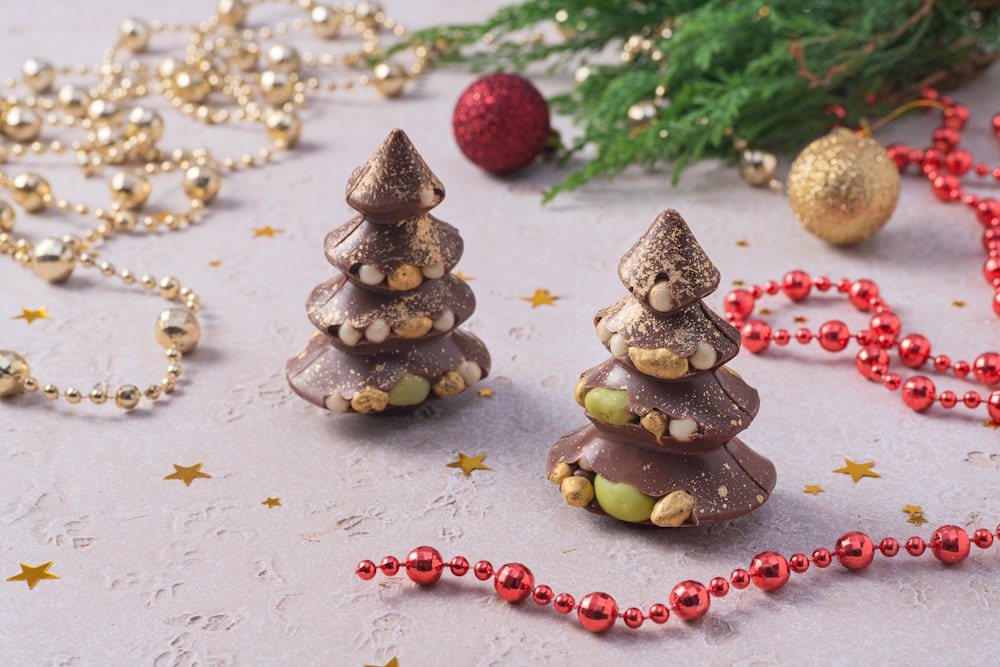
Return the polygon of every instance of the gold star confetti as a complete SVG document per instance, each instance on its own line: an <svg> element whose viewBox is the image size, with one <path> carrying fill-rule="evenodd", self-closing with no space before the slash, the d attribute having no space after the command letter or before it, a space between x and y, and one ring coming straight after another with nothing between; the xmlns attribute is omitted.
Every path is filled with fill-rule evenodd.
<svg viewBox="0 0 1000 667"><path fill-rule="evenodd" d="M24 319L29 325L38 319L50 319L46 306L35 310L33 310L26 308L22 308L22 314L13 317L10 319Z"/></svg>
<svg viewBox="0 0 1000 667"><path fill-rule="evenodd" d="M27 582L29 589L33 589L38 582L44 579L59 579L57 575L48 572L48 569L52 564L51 560L41 565L33 567L23 563L19 564L22 570L19 574L10 577L6 580L11 582L18 581L23 581Z"/></svg>
<svg viewBox="0 0 1000 667"><path fill-rule="evenodd" d="M467 276L460 271L456 271L452 274L459 279L465 282L468 282L476 279L472 276Z"/></svg>
<svg viewBox="0 0 1000 667"><path fill-rule="evenodd" d="M914 512L906 521L918 526L928 522L928 521L921 512Z"/></svg>
<svg viewBox="0 0 1000 667"><path fill-rule="evenodd" d="M814 496L825 491L818 485L805 485L803 492L814 495Z"/></svg>
<svg viewBox="0 0 1000 667"><path fill-rule="evenodd" d="M909 514L919 513L923 512L921 505L908 505L902 508L902 512Z"/></svg>
<svg viewBox="0 0 1000 667"><path fill-rule="evenodd" d="M209 262L209 266L213 267L217 267L221 265L223 262L222 260L213 260Z"/></svg>
<svg viewBox="0 0 1000 667"><path fill-rule="evenodd" d="M802 323L806 323L809 321L807 317L803 316L799 316L794 318L794 322L802 324Z"/></svg>
<svg viewBox="0 0 1000 667"><path fill-rule="evenodd" d="M767 308L762 308L757 311L759 315L764 316L766 316L771 314L771 310Z"/></svg>
<svg viewBox="0 0 1000 667"><path fill-rule="evenodd" d="M273 228L269 225L262 228L253 228L254 238L263 237L274 238L275 234L282 233L284 232L284 229L277 228Z"/></svg>
<svg viewBox="0 0 1000 667"><path fill-rule="evenodd" d="M398 661L396 657L393 657L389 662L382 666L372 665L366 665L363 667L399 667Z"/></svg>
<svg viewBox="0 0 1000 667"><path fill-rule="evenodd" d="M269 497L259 504L265 505L269 508L272 508L276 506L281 506L281 498L279 497L275 498Z"/></svg>
<svg viewBox="0 0 1000 667"><path fill-rule="evenodd" d="M193 466L187 467L174 464L175 472L168 475L163 478L165 480L171 480L175 479L183 481L186 486L190 486L194 479L201 478L211 478L211 475L200 471L203 464L200 462Z"/></svg>
<svg viewBox="0 0 1000 667"><path fill-rule="evenodd" d="M959 308L963 308L967 305L965 301L960 300L956 300L952 302L952 306Z"/></svg>
<svg viewBox="0 0 1000 667"><path fill-rule="evenodd" d="M495 392L489 388L477 389L477 393L479 397L489 398L493 396Z"/></svg>
<svg viewBox="0 0 1000 667"><path fill-rule="evenodd" d="M1000 422L990 419L983 422L983 427L988 427L995 430L1000 426Z"/></svg>
<svg viewBox="0 0 1000 667"><path fill-rule="evenodd" d="M863 477L869 477L878 478L881 476L870 469L874 464L874 462L857 463L845 458L845 467L833 470L833 472L851 475L852 479L856 483Z"/></svg>
<svg viewBox="0 0 1000 667"><path fill-rule="evenodd" d="M533 309L541 305L554 305L555 300L559 299L560 297L552 294L546 289L537 289L532 297L523 297L520 299L530 302Z"/></svg>
<svg viewBox="0 0 1000 667"><path fill-rule="evenodd" d="M461 468L465 476L469 476L473 470L492 470L482 462L488 455L483 455L471 457L459 452L459 460L446 464L446 467L455 468Z"/></svg>
<svg viewBox="0 0 1000 667"><path fill-rule="evenodd" d="M737 279L732 281L732 285L735 286L740 287L745 285L746 284L744 280L740 279Z"/></svg>
<svg viewBox="0 0 1000 667"><path fill-rule="evenodd" d="M737 240L735 244L739 247L747 247L750 245L748 241L744 240Z"/></svg>

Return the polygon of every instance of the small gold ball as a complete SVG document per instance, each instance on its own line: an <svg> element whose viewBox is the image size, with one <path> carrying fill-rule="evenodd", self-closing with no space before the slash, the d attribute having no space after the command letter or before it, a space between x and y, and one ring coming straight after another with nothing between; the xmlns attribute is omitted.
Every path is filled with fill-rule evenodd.
<svg viewBox="0 0 1000 667"><path fill-rule="evenodd" d="M275 70L266 70L260 74L260 86L262 95L267 102L272 105L279 106L291 99L295 91L291 79L287 73Z"/></svg>
<svg viewBox="0 0 1000 667"><path fill-rule="evenodd" d="M139 388L133 385L124 385L117 390L115 396L115 400L117 407L127 410L132 410L138 405L141 395Z"/></svg>
<svg viewBox="0 0 1000 667"><path fill-rule="evenodd" d="M69 388L65 390L64 395L67 401L72 404L77 404L81 402L83 398L83 395L81 391L75 388Z"/></svg>
<svg viewBox="0 0 1000 667"><path fill-rule="evenodd" d="M269 137L277 148L292 148L301 136L302 122L296 114L282 110L270 109L265 116L265 125Z"/></svg>
<svg viewBox="0 0 1000 667"><path fill-rule="evenodd" d="M654 124L659 112L656 103L652 100L642 100L631 105L627 112L627 123L630 129L634 132L641 130Z"/></svg>
<svg viewBox="0 0 1000 667"><path fill-rule="evenodd" d="M42 393L45 398L49 400L56 400L59 398L60 392L57 386L51 384L47 384L42 387Z"/></svg>
<svg viewBox="0 0 1000 667"><path fill-rule="evenodd" d="M166 371L166 376L169 378L176 379L180 377L182 373L182 367L178 364L168 364Z"/></svg>
<svg viewBox="0 0 1000 667"><path fill-rule="evenodd" d="M238 42L231 48L230 55L230 59L233 65L238 69L245 72L254 71L257 67L260 54L259 46L254 42Z"/></svg>
<svg viewBox="0 0 1000 667"><path fill-rule="evenodd" d="M193 103L198 103L204 100L211 92L211 85L208 81L199 71L189 68L185 68L178 71L173 77L173 84L177 95L182 101Z"/></svg>
<svg viewBox="0 0 1000 667"><path fill-rule="evenodd" d="M25 387L23 383L30 373L29 367L24 357L12 351L6 350L0 350L0 398L13 396L22 392Z"/></svg>
<svg viewBox="0 0 1000 667"><path fill-rule="evenodd" d="M301 58L297 50L290 46L283 44L274 44L267 50L267 60L270 68L275 71L285 73L291 73L297 71L301 64Z"/></svg>
<svg viewBox="0 0 1000 667"><path fill-rule="evenodd" d="M133 18L126 18L121 21L119 27L119 35L122 45L132 53L142 53L147 49L151 34L149 27L143 21Z"/></svg>
<svg viewBox="0 0 1000 667"><path fill-rule="evenodd" d="M184 355L176 348L171 347L165 351L165 357L172 362L176 362L180 360Z"/></svg>
<svg viewBox="0 0 1000 667"><path fill-rule="evenodd" d="M161 312L156 321L156 336L159 343L166 349L176 348L183 353L189 352L196 347L200 339L201 332L198 320L190 311L182 308L170 308Z"/></svg>
<svg viewBox="0 0 1000 667"><path fill-rule="evenodd" d="M55 69L49 62L36 58L32 58L25 61L22 66L22 73L25 84L35 93L43 93L48 92L51 88L55 78Z"/></svg>
<svg viewBox="0 0 1000 667"><path fill-rule="evenodd" d="M23 207L27 212L36 212L46 207L46 199L51 196L51 189L49 183L39 175L28 172L22 172L13 179L13 188L12 195L16 203Z"/></svg>
<svg viewBox="0 0 1000 667"><path fill-rule="evenodd" d="M806 230L825 241L839 245L858 243L874 235L890 218L898 200L900 181L898 168L883 147L873 139L856 135L849 130L841 128L813 142L802 151L791 166L787 181L788 198L794 215Z"/></svg>
<svg viewBox="0 0 1000 667"><path fill-rule="evenodd" d="M106 402L108 397L104 390L96 388L90 392L89 397L90 401L96 405L100 405Z"/></svg>
<svg viewBox="0 0 1000 667"><path fill-rule="evenodd" d="M51 238L44 238L37 243L34 250L33 267L38 275L47 281L54 284L62 283L69 279L74 269L76 258L73 248L62 241Z"/></svg>
<svg viewBox="0 0 1000 667"><path fill-rule="evenodd" d="M147 274L145 274L140 277L139 281L141 286L145 289L150 290L156 287L156 281L154 277Z"/></svg>
<svg viewBox="0 0 1000 667"><path fill-rule="evenodd" d="M411 264L404 263L398 267L386 276L386 284L389 289L395 291L406 291L414 289L422 283L423 277L421 269Z"/></svg>
<svg viewBox="0 0 1000 667"><path fill-rule="evenodd" d="M363 0L356 4L354 10L354 18L370 30L375 30L379 27L377 17L380 14L384 14L382 7L378 3Z"/></svg>
<svg viewBox="0 0 1000 667"><path fill-rule="evenodd" d="M248 11L248 6L241 0L219 0L217 10L220 23L229 26L239 26L245 21Z"/></svg>
<svg viewBox="0 0 1000 667"><path fill-rule="evenodd" d="M116 230L127 232L134 230L138 223L138 217L134 212L126 210L119 210L114 213L112 224Z"/></svg>
<svg viewBox="0 0 1000 667"><path fill-rule="evenodd" d="M447 371L432 385L432 389L435 395L441 397L449 397L461 393L466 387L465 382L461 375L455 371Z"/></svg>
<svg viewBox="0 0 1000 667"><path fill-rule="evenodd" d="M163 59L158 62L156 69L157 74L163 79L168 80L172 79L176 73L180 70L181 65L175 58L169 57Z"/></svg>
<svg viewBox="0 0 1000 667"><path fill-rule="evenodd" d="M60 88L57 96L59 104L66 113L72 116L79 117L84 116L91 101L90 93L85 89L79 86L70 84L66 84Z"/></svg>
<svg viewBox="0 0 1000 667"><path fill-rule="evenodd" d="M215 167L208 165L197 165L188 168L184 173L182 184L183 190L188 197L208 203L215 199L221 186L221 174Z"/></svg>
<svg viewBox="0 0 1000 667"><path fill-rule="evenodd" d="M128 112L125 136L131 138L137 138L144 137L147 144L152 144L161 138L163 132L164 124L162 117L154 111L145 107L135 107Z"/></svg>
<svg viewBox="0 0 1000 667"><path fill-rule="evenodd" d="M23 379L21 383L25 391L31 392L35 392L39 389L39 385L38 380L33 377L29 376Z"/></svg>
<svg viewBox="0 0 1000 667"><path fill-rule="evenodd" d="M340 12L332 8L322 5L314 5L310 12L310 17L315 35L324 39L330 39L336 37L339 33L341 22Z"/></svg>
<svg viewBox="0 0 1000 667"><path fill-rule="evenodd" d="M407 78L405 70L397 64L384 62L375 66L373 70L373 81L376 88L385 98L394 98L400 96L403 91Z"/></svg>
<svg viewBox="0 0 1000 667"><path fill-rule="evenodd" d="M162 390L159 385L149 385L146 389L144 394L148 400L154 401L161 397Z"/></svg>
<svg viewBox="0 0 1000 667"><path fill-rule="evenodd" d="M86 109L87 116L93 121L110 124L116 124L121 118L122 114L122 110L118 103L110 99L98 98L91 100Z"/></svg>
<svg viewBox="0 0 1000 667"><path fill-rule="evenodd" d="M176 388L176 380L170 378L166 378L160 382L160 386L162 393L172 393Z"/></svg>
<svg viewBox="0 0 1000 667"><path fill-rule="evenodd" d="M149 197L151 190L151 186L148 180L144 177L128 171L119 171L112 176L110 183L110 189L112 200L126 210L135 210L141 208Z"/></svg>
<svg viewBox="0 0 1000 667"><path fill-rule="evenodd" d="M574 389L574 398L581 407L585 407L585 397L588 392L586 385L586 377L581 377Z"/></svg>
<svg viewBox="0 0 1000 667"><path fill-rule="evenodd" d="M768 152L753 150L745 150L740 154L739 166L742 177L753 187L764 187L769 185L777 171L778 161L775 155Z"/></svg>
<svg viewBox="0 0 1000 667"><path fill-rule="evenodd" d="M9 232L13 231L16 221L16 212L12 205L3 200L0 200L0 232Z"/></svg>
<svg viewBox="0 0 1000 667"><path fill-rule="evenodd" d="M678 490L670 493L658 500L654 506L650 518L651 523L660 527L678 527L684 524L689 518L695 506L695 499L690 493L684 490Z"/></svg>
<svg viewBox="0 0 1000 667"><path fill-rule="evenodd" d="M159 282L160 295L165 299L172 300L177 298L181 286L179 281L175 278L171 276L164 276Z"/></svg>
<svg viewBox="0 0 1000 667"><path fill-rule="evenodd" d="M647 349L635 347L629 347L628 356L633 365L639 372L652 377L669 380L676 380L686 375L689 369L688 359L677 355L666 348Z"/></svg>
<svg viewBox="0 0 1000 667"><path fill-rule="evenodd" d="M41 117L31 108L17 104L7 108L2 117L2 130L4 134L15 141L28 142L35 140L41 131L42 123Z"/></svg>

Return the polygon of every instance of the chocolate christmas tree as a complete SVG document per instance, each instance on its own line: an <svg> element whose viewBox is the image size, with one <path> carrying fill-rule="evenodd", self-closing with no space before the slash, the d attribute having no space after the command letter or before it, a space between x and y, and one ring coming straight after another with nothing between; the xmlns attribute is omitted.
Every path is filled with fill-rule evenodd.
<svg viewBox="0 0 1000 667"><path fill-rule="evenodd" d="M567 503L622 520L668 527L706 524L738 517L760 506L769 496L776 479L773 464L734 436L749 426L759 407L758 393L725 364L739 352L740 333L700 300L717 289L719 274L678 212L666 209L621 260L617 273L630 294L595 316L596 333L614 357L583 373L574 393L592 423L566 434L552 447L548 459L549 480L559 484Z"/></svg>
<svg viewBox="0 0 1000 667"><path fill-rule="evenodd" d="M483 343L473 335L455 328L473 314L476 299L467 284L450 273L462 256L463 242L456 228L428 213L444 199L444 187L425 163L402 130L394 129L367 161L352 173L347 185L347 203L360 214L332 232L325 239L325 256L342 274L316 287L307 300L307 313L317 331L303 350L286 364L286 374L293 390L308 401L336 412L383 413L409 410L428 400L456 395L488 374L491 359Z"/></svg>

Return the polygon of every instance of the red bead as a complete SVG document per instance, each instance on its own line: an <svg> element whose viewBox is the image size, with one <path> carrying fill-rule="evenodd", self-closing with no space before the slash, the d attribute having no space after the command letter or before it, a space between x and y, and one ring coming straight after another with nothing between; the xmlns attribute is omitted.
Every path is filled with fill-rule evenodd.
<svg viewBox="0 0 1000 667"><path fill-rule="evenodd" d="M371 580L376 575L377 569L375 563L370 560L361 560L356 567L356 575L363 580Z"/></svg>
<svg viewBox="0 0 1000 667"><path fill-rule="evenodd" d="M409 553L405 560L405 568L407 576L418 585L429 585L435 583L441 578L443 570L443 562L439 553L436 549L426 546L416 548Z"/></svg>
<svg viewBox="0 0 1000 667"><path fill-rule="evenodd" d="M781 289L781 285L775 281L771 280L766 280L763 285L764 292L769 295L774 295L778 293Z"/></svg>
<svg viewBox="0 0 1000 667"><path fill-rule="evenodd" d="M669 602L677 617L683 620L688 621L702 617L708 612L710 605L710 596L705 586L696 581L686 580L676 585L670 593Z"/></svg>
<svg viewBox="0 0 1000 667"><path fill-rule="evenodd" d="M832 282L829 278L825 276L821 276L814 279L813 283L816 288L821 291L824 292L828 291L832 286Z"/></svg>
<svg viewBox="0 0 1000 667"><path fill-rule="evenodd" d="M957 395L952 391L947 390L942 392L938 398L939 401L942 406L949 409L954 407L958 401Z"/></svg>
<svg viewBox="0 0 1000 667"><path fill-rule="evenodd" d="M878 335L890 335L894 343L901 330L901 323L898 316L890 312L884 312L871 318L868 326Z"/></svg>
<svg viewBox="0 0 1000 667"><path fill-rule="evenodd" d="M987 407L988 413L993 421L1000 422L1000 389L992 391L987 400Z"/></svg>
<svg viewBox="0 0 1000 667"><path fill-rule="evenodd" d="M787 273L782 280L782 291L793 301L799 301L805 299L809 294L812 282L810 276L804 272L799 270L794 270Z"/></svg>
<svg viewBox="0 0 1000 667"><path fill-rule="evenodd" d="M976 164L974 169L976 174L979 176L984 177L988 175L990 171L989 165L983 163Z"/></svg>
<svg viewBox="0 0 1000 667"><path fill-rule="evenodd" d="M532 598L536 604L544 606L550 603L553 598L553 591L548 585L540 585L535 587L532 593Z"/></svg>
<svg viewBox="0 0 1000 667"><path fill-rule="evenodd" d="M874 345L870 345L861 349L856 356L855 362L858 372L867 379L875 381L879 381L884 374L884 369L888 368L889 362L889 354L884 350ZM879 373L874 372L876 366L879 369Z"/></svg>
<svg viewBox="0 0 1000 667"><path fill-rule="evenodd" d="M1000 202L994 198L982 198L976 206L976 215L979 222L985 226L990 225L992 220L1000 216Z"/></svg>
<svg viewBox="0 0 1000 667"><path fill-rule="evenodd" d="M980 528L975 531L973 535L973 541L976 546L982 549L988 548L993 544L994 538L992 532L986 529Z"/></svg>
<svg viewBox="0 0 1000 667"><path fill-rule="evenodd" d="M738 289L732 291L727 294L724 300L724 311L735 315L741 320L745 318L753 312L755 305L755 300L745 289Z"/></svg>
<svg viewBox="0 0 1000 667"><path fill-rule="evenodd" d="M379 566L383 574L387 576L394 576L399 572L400 566L398 559L392 556L387 556L382 559Z"/></svg>
<svg viewBox="0 0 1000 667"><path fill-rule="evenodd" d="M1000 112L999 114L994 115L991 122L994 132L1000 135Z"/></svg>
<svg viewBox="0 0 1000 667"><path fill-rule="evenodd" d="M930 544L931 551L935 558L944 563L951 564L960 562L968 556L970 551L970 540L965 530L960 527L952 525L946 525L939 528L932 533Z"/></svg>
<svg viewBox="0 0 1000 667"><path fill-rule="evenodd" d="M473 572L477 579L484 581L492 577L494 571L492 565L488 561L482 560L476 563L473 567Z"/></svg>
<svg viewBox="0 0 1000 667"><path fill-rule="evenodd" d="M932 135L932 142L935 148L939 151L944 152L948 151L959 143L960 139L959 133L954 128L942 127L935 130Z"/></svg>
<svg viewBox="0 0 1000 667"><path fill-rule="evenodd" d="M840 278L835 284L838 292L845 293L849 292L852 284L850 280L846 278Z"/></svg>
<svg viewBox="0 0 1000 667"><path fill-rule="evenodd" d="M893 558L899 551L899 542L895 538L887 537L880 542L879 549L883 556Z"/></svg>
<svg viewBox="0 0 1000 667"><path fill-rule="evenodd" d="M709 585L709 591L712 596L717 597L723 597L728 593L730 586L728 580L722 577L716 577L711 579Z"/></svg>
<svg viewBox="0 0 1000 667"><path fill-rule="evenodd" d="M1000 354L990 352L982 354L976 358L972 366L972 371L977 381L987 386L991 386L1000 383Z"/></svg>
<svg viewBox="0 0 1000 667"><path fill-rule="evenodd" d="M659 603L654 603L650 608L648 614L649 619L658 624L664 624L669 618L670 613L667 606Z"/></svg>
<svg viewBox="0 0 1000 667"><path fill-rule="evenodd" d="M974 391L968 391L963 396L963 403L967 408L973 409L979 406L982 401L982 398L978 392Z"/></svg>
<svg viewBox="0 0 1000 667"><path fill-rule="evenodd" d="M951 364L951 358L947 355L938 355L933 359L933 364L936 370L943 373L947 371Z"/></svg>
<svg viewBox="0 0 1000 667"><path fill-rule="evenodd" d="M889 391L894 391L900 388L903 379L897 374L893 373L888 373L883 379L883 384Z"/></svg>
<svg viewBox="0 0 1000 667"><path fill-rule="evenodd" d="M984 230L982 238L982 242L985 250L989 251L1000 243L1000 225L993 225Z"/></svg>
<svg viewBox="0 0 1000 667"><path fill-rule="evenodd" d="M909 154L909 161L913 164L921 164L923 160L923 151L916 149L912 149Z"/></svg>
<svg viewBox="0 0 1000 667"><path fill-rule="evenodd" d="M941 174L932 180L932 192L938 199L947 202L960 201L962 194L960 178L952 174Z"/></svg>
<svg viewBox="0 0 1000 667"><path fill-rule="evenodd" d="M734 569L730 576L731 585L735 588L739 590L745 589L750 584L750 573L743 569Z"/></svg>
<svg viewBox="0 0 1000 667"><path fill-rule="evenodd" d="M943 153L941 149L937 148L931 148L924 151L921 165L926 174L930 170L936 171L941 165L943 157Z"/></svg>
<svg viewBox="0 0 1000 667"><path fill-rule="evenodd" d="M921 98L928 100L935 101L939 99L940 95L938 91L934 87L927 86L922 89L920 94Z"/></svg>
<svg viewBox="0 0 1000 667"><path fill-rule="evenodd" d="M575 606L575 600L572 595L564 593L556 595L554 599L553 605L557 613L566 614L572 611Z"/></svg>
<svg viewBox="0 0 1000 667"><path fill-rule="evenodd" d="M517 603L521 602L531 595L534 584L534 577L530 569L520 563L507 563L497 569L494 579L494 586L499 596L511 603Z"/></svg>
<svg viewBox="0 0 1000 667"><path fill-rule="evenodd" d="M995 286L1000 284L1000 259L994 256L990 256L985 262L982 269L984 277L988 283Z"/></svg>
<svg viewBox="0 0 1000 667"><path fill-rule="evenodd" d="M826 568L832 563L832 556L830 551L824 548L819 548L814 551L812 555L812 561L818 568Z"/></svg>
<svg viewBox="0 0 1000 667"><path fill-rule="evenodd" d="M634 607L630 607L623 612L622 616L623 620L627 627L634 629L638 628L643 624L644 618L641 610Z"/></svg>
<svg viewBox="0 0 1000 667"><path fill-rule="evenodd" d="M875 341L875 336L873 332L867 329L863 329L855 332L855 338L860 346L867 346L873 344Z"/></svg>
<svg viewBox="0 0 1000 667"><path fill-rule="evenodd" d="M972 155L966 150L959 148L954 148L945 155L945 167L953 173L961 176L968 172L973 163Z"/></svg>
<svg viewBox="0 0 1000 667"><path fill-rule="evenodd" d="M903 171L909 163L909 147L904 144L897 143L892 145L887 148L887 152L889 156L897 166L898 170Z"/></svg>
<svg viewBox="0 0 1000 667"><path fill-rule="evenodd" d="M1000 316L1000 291L995 293L992 302L992 308L997 315Z"/></svg>
<svg viewBox="0 0 1000 667"><path fill-rule="evenodd" d="M929 378L922 376L914 376L909 378L903 383L902 390L902 399L907 406L916 411L921 411L926 409L933 404L935 397L935 387L933 382Z"/></svg>
<svg viewBox="0 0 1000 667"><path fill-rule="evenodd" d="M743 345L750 351L754 353L764 352L770 343L771 329L768 324L760 320L752 320L745 323L740 330L741 332Z"/></svg>
<svg viewBox="0 0 1000 667"><path fill-rule="evenodd" d="M899 341L899 354L901 362L910 368L918 368L924 364L930 356L931 346L929 340L925 337L919 334L909 334Z"/></svg>
<svg viewBox="0 0 1000 667"><path fill-rule="evenodd" d="M790 342L791 338L791 334L787 330L783 329L779 329L774 331L772 335L772 339L774 343L780 346L785 346Z"/></svg>
<svg viewBox="0 0 1000 667"><path fill-rule="evenodd" d="M871 540L866 534L856 531L852 531L839 538L835 548L835 552L841 564L846 568L852 570L858 570L863 569L871 563L874 557L874 546Z"/></svg>
<svg viewBox="0 0 1000 667"><path fill-rule="evenodd" d="M452 558L449 563L449 567L453 575L461 577L468 573L470 565L467 559L461 556L457 556Z"/></svg>
<svg viewBox="0 0 1000 667"><path fill-rule="evenodd" d="M877 285L869 280L863 279L851 283L849 290L849 300L855 308L861 311L866 311L870 309L870 299L878 296L879 292Z"/></svg>
<svg viewBox="0 0 1000 667"><path fill-rule="evenodd" d="M969 111L967 107L959 104L955 104L945 111L944 115L945 123L949 128L960 129L967 123L969 116Z"/></svg>
<svg viewBox="0 0 1000 667"><path fill-rule="evenodd" d="M765 551L754 557L748 569L753 584L764 591L773 591L785 585L789 578L789 570L787 560L779 553L771 551Z"/></svg>
<svg viewBox="0 0 1000 667"><path fill-rule="evenodd" d="M756 300L761 298L763 295L763 289L759 286L755 285L751 285L747 287L748 293Z"/></svg>
<svg viewBox="0 0 1000 667"><path fill-rule="evenodd" d="M808 329L804 328L800 328L795 332L794 336L797 341L801 344L808 344L812 340L813 336L812 332Z"/></svg>
<svg viewBox="0 0 1000 667"><path fill-rule="evenodd" d="M957 361L953 363L952 367L954 374L958 377L965 377L971 370L971 366L968 362L964 361Z"/></svg>
<svg viewBox="0 0 1000 667"><path fill-rule="evenodd" d="M810 562L807 555L800 553L795 553L788 560L791 571L798 573L803 573L808 570Z"/></svg>
<svg viewBox="0 0 1000 667"><path fill-rule="evenodd" d="M581 599L578 610L578 619L584 628L594 633L602 632L610 628L616 621L618 614L618 608L614 598L602 592L593 592L587 594Z"/></svg>
<svg viewBox="0 0 1000 667"><path fill-rule="evenodd" d="M914 536L907 539L905 543L905 549L911 556L918 557L924 553L926 545L922 538Z"/></svg>
<svg viewBox="0 0 1000 667"><path fill-rule="evenodd" d="M817 337L821 347L826 350L832 352L837 352L843 350L851 339L850 333L846 324L837 320L830 320L821 325L818 331Z"/></svg>

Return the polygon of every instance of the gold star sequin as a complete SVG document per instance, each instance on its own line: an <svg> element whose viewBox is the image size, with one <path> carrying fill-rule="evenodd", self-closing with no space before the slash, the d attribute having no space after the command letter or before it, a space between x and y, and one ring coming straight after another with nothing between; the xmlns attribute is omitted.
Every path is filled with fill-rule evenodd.
<svg viewBox="0 0 1000 667"><path fill-rule="evenodd" d="M805 485L803 492L808 494L817 495L825 491L818 485Z"/></svg>
<svg viewBox="0 0 1000 667"><path fill-rule="evenodd" d="M489 398L494 395L494 391L488 388L484 388L477 390L478 397L482 397Z"/></svg>
<svg viewBox="0 0 1000 667"><path fill-rule="evenodd" d="M25 581L31 590L40 581L44 579L59 579L57 575L48 572L48 569L52 564L51 560L41 565L33 567L24 563L20 563L21 573L10 577L6 580L11 582L18 581Z"/></svg>
<svg viewBox="0 0 1000 667"><path fill-rule="evenodd" d="M749 246L749 242L745 240L737 240L735 244L739 247L747 247Z"/></svg>
<svg viewBox="0 0 1000 667"><path fill-rule="evenodd" d="M554 305L555 300L557 300L561 297L552 294L546 289L537 289L532 297L521 297L521 299L530 302L533 309L541 305Z"/></svg>
<svg viewBox="0 0 1000 667"><path fill-rule="evenodd" d="M213 260L209 262L209 266L213 267L217 267L221 265L223 262L222 260Z"/></svg>
<svg viewBox="0 0 1000 667"><path fill-rule="evenodd" d="M902 512L909 514L919 513L923 513L922 507L918 505L908 505L902 508Z"/></svg>
<svg viewBox="0 0 1000 667"><path fill-rule="evenodd" d="M275 498L269 497L259 504L265 505L269 508L272 508L276 506L281 506L281 498L279 497Z"/></svg>
<svg viewBox="0 0 1000 667"><path fill-rule="evenodd" d="M846 474L850 475L856 484L862 477L869 477L878 478L881 476L870 469L874 464L874 462L857 463L845 458L845 467L833 470L832 472Z"/></svg>
<svg viewBox="0 0 1000 667"><path fill-rule="evenodd" d="M952 302L952 305L957 308L963 308L967 305L965 301L960 300L956 300Z"/></svg>
<svg viewBox="0 0 1000 667"><path fill-rule="evenodd" d="M452 274L459 279L465 282L468 282L476 279L472 276L467 276L460 271L456 271Z"/></svg>
<svg viewBox="0 0 1000 667"><path fill-rule="evenodd" d="M269 225L261 228L253 228L253 232L254 238L263 237L273 238L276 234L284 232L284 229L277 228L273 228Z"/></svg>
<svg viewBox="0 0 1000 667"><path fill-rule="evenodd" d="M918 526L928 522L928 521L921 512L914 512L906 521Z"/></svg>
<svg viewBox="0 0 1000 667"><path fill-rule="evenodd" d="M459 460L446 464L446 467L455 468L460 468L465 476L469 476L473 470L492 470L482 462L488 455L483 455L471 457L459 452Z"/></svg>
<svg viewBox="0 0 1000 667"><path fill-rule="evenodd" d="M757 311L758 315L765 316L770 315L771 313L770 309L766 308L762 308Z"/></svg>
<svg viewBox="0 0 1000 667"><path fill-rule="evenodd" d="M803 316L799 316L794 318L794 322L797 323L803 324L809 322L808 317Z"/></svg>
<svg viewBox="0 0 1000 667"><path fill-rule="evenodd" d="M183 481L186 486L190 486L194 479L201 478L211 478L211 475L200 471L203 464L199 462L195 465L189 467L172 464L176 471L162 478L165 480L171 480L175 479Z"/></svg>
<svg viewBox="0 0 1000 667"><path fill-rule="evenodd" d="M393 657L389 662L382 666L372 665L366 665L363 667L399 667L397 658Z"/></svg>
<svg viewBox="0 0 1000 667"><path fill-rule="evenodd" d="M995 430L1000 426L1000 422L990 419L983 422L983 427L988 427Z"/></svg>
<svg viewBox="0 0 1000 667"><path fill-rule="evenodd" d="M24 319L29 325L38 319L50 319L46 306L35 310L33 310L26 308L22 308L22 314L13 317L10 319Z"/></svg>
<svg viewBox="0 0 1000 667"><path fill-rule="evenodd" d="M732 285L734 286L741 287L745 285L745 281L740 279L737 279L732 281Z"/></svg>

